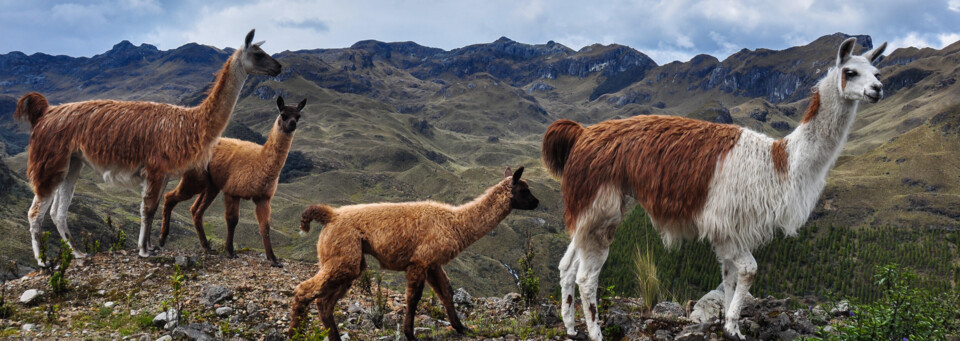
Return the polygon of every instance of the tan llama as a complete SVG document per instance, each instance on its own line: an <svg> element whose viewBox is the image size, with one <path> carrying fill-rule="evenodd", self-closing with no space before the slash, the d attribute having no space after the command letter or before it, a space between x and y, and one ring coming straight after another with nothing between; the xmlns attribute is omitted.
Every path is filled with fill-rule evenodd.
<svg viewBox="0 0 960 341"><path fill-rule="evenodd" d="M205 164L210 158L213 148L227 124L248 74L279 75L282 66L260 48L260 43L252 44L253 29L247 35L243 46L230 57L218 73L210 94L200 105L188 108L169 104L140 101L95 100L50 106L45 98L37 93L29 93L18 101L15 118L31 122L31 130L27 176L36 195L28 213L33 250L39 264L43 265L40 255L40 227L45 213L49 210L62 238L73 248L76 257L85 257L72 244L67 222L67 213L81 169L86 165L96 170L107 182L142 188L141 227L138 242L139 256L148 257L155 249L149 241L153 218L168 177Z"/></svg>
<svg viewBox="0 0 960 341"><path fill-rule="evenodd" d="M311 205L302 213L301 230L309 231L311 221L316 220L325 225L318 238L317 248L320 270L315 276L299 284L295 289L291 315L291 334L299 325L308 305L316 299L321 321L330 330L331 340L341 340L333 313L335 304L349 289L353 280L366 269L364 254L369 254L378 260L383 269L406 272L406 314L404 322L404 333L408 340L415 340L413 324L416 308L426 281L440 297L452 326L459 334L469 330L460 322L452 301L452 288L442 267L470 245L491 231L514 209L531 210L536 208L540 202L531 193L526 182L520 179L523 172L522 166L512 176L509 167L505 173L505 179L487 190L484 194L470 202L456 207L438 202L382 203L346 206L335 209L321 204Z"/></svg>
<svg viewBox="0 0 960 341"><path fill-rule="evenodd" d="M228 255L234 258L233 240L235 228L238 221L240 200L253 200L256 205L256 214L265 252L272 265L278 267L283 266L273 253L269 235L270 225L271 200L276 190L280 173L285 163L301 112L306 104L306 98L296 106L285 106L283 98L278 96L277 103L279 115L264 145L230 138L221 138L215 149L207 169L193 169L184 174L177 188L165 195L161 233L159 245L165 245L169 230L169 223L172 210L180 202L200 194L191 208L194 225L202 248L207 251L211 251L203 227L203 214L220 192L224 193L225 214L227 225L225 248Z"/></svg>

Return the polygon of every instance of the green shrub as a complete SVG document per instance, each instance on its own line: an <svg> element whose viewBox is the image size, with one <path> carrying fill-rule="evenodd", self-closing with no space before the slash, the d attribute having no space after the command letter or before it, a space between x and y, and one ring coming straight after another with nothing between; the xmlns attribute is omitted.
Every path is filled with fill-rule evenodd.
<svg viewBox="0 0 960 341"><path fill-rule="evenodd" d="M896 265L878 266L874 276L876 286L881 289L881 298L870 304L858 305L852 310L850 320L837 328L838 334L828 336L828 340L944 340L949 335L957 335L960 331L960 290L955 289L949 292L936 294L916 287L917 275L909 270L902 269Z"/></svg>
<svg viewBox="0 0 960 341"><path fill-rule="evenodd" d="M65 241L61 240L61 245L60 254L58 260L59 265L51 276L49 280L50 285L53 292L58 295L66 291L69 283L69 281L66 277L66 272L74 258L72 249Z"/></svg>

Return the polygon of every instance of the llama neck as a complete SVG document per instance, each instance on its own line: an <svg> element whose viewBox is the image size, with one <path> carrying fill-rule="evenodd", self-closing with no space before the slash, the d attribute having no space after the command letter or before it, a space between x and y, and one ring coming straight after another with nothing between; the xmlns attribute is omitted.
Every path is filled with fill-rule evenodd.
<svg viewBox="0 0 960 341"><path fill-rule="evenodd" d="M214 85L206 99L198 106L194 108L204 124L204 141L211 143L217 139L225 128L232 114L247 75L240 60L242 51L238 50L226 61L223 67L218 73Z"/></svg>
<svg viewBox="0 0 960 341"><path fill-rule="evenodd" d="M824 181L827 172L837 159L845 144L855 117L859 101L843 99L840 95L840 91L837 85L838 70L832 69L825 78L818 83L815 96L819 95L819 111L812 119L799 125L791 134L786 137L790 155L790 167L792 178L800 180Z"/></svg>
<svg viewBox="0 0 960 341"><path fill-rule="evenodd" d="M285 163L292 141L293 133L287 133L282 130L280 126L279 117L278 121L274 124L267 140L261 150L262 155L261 159L265 162L263 166L267 174L275 177L279 175Z"/></svg>
<svg viewBox="0 0 960 341"><path fill-rule="evenodd" d="M510 201L511 195L511 178L507 178L489 189L481 196L468 203L458 207L456 211L457 222L452 227L457 230L460 237L460 251L461 251L493 230L511 211Z"/></svg>

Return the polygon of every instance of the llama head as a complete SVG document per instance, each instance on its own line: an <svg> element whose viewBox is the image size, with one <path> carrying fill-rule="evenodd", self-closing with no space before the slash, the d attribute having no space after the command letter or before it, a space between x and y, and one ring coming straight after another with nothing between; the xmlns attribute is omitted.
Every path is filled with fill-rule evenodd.
<svg viewBox="0 0 960 341"><path fill-rule="evenodd" d="M244 45L241 49L242 53L239 59L244 71L249 74L262 74L272 76L277 76L281 71L281 64L267 53L263 51L260 46L265 42L252 43L255 30L251 30L247 35L245 39Z"/></svg>
<svg viewBox="0 0 960 341"><path fill-rule="evenodd" d="M303 99L297 106L285 106L282 96L278 96L277 101L277 107L279 111L279 115L277 123L283 132L289 134L293 133L301 116L301 110L305 107L307 99Z"/></svg>
<svg viewBox="0 0 960 341"><path fill-rule="evenodd" d="M882 54L886 47L886 42L874 49L857 56L852 55L855 44L856 38L849 38L840 45L836 63L836 68L839 72L837 83L842 98L849 100L866 100L872 103L876 103L883 97L882 84L879 79L880 75L878 70L873 64Z"/></svg>
<svg viewBox="0 0 960 341"><path fill-rule="evenodd" d="M526 181L521 179L524 167L520 167L516 172L511 172L511 168L507 167L504 176L507 177L512 177L512 184L510 205L512 209L531 210L538 207L539 201L536 197L533 196Z"/></svg>

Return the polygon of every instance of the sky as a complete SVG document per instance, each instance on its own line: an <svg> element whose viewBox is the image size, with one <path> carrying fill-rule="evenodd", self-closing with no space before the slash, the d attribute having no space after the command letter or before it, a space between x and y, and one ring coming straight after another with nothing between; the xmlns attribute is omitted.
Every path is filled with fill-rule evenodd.
<svg viewBox="0 0 960 341"><path fill-rule="evenodd" d="M503 36L522 43L541 44L551 40L577 50L594 43L627 45L644 53L661 65L675 60L686 61L698 54L709 54L722 59L743 48L782 49L811 42L821 36L838 32L870 35L876 44L889 41L888 51L905 46L942 48L960 39L960 0L909 1L897 0L799 0L779 1L747 0L611 0L487 0L447 1L435 0L403 1L346 0L336 1L257 0L234 1L214 0L94 0L90 1L0 0L0 54L19 51L29 54L40 52L56 55L91 56L105 52L124 39L136 44L147 43L165 51L192 42L223 48L238 48L249 29L257 28L255 41L265 40L264 50L273 53L289 50L348 47L359 40L408 41L448 50L473 44L492 42Z"/></svg>

